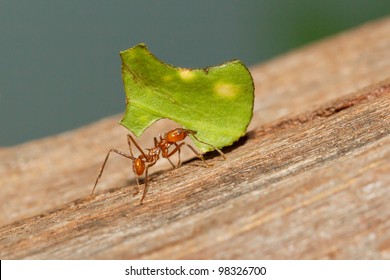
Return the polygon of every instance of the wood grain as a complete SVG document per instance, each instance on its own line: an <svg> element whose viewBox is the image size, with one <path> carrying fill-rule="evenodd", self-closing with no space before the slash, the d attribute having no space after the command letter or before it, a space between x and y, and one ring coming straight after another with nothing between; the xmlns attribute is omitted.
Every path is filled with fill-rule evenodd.
<svg viewBox="0 0 390 280"><path fill-rule="evenodd" d="M76 130L55 136L0 150L0 259L78 259L82 258L101 259L285 259L357 259L386 259L390 258L390 141L390 19L383 19L295 51L250 69L255 79L256 95L254 116L246 137L224 150L228 158L225 162L215 153L206 154L213 167L205 168L196 160L191 160L178 169L171 171L163 161L151 178L150 189L144 205L139 205L139 198L131 195L134 183L129 162L119 158L112 158L104 174L96 196L89 195L101 163L109 147L126 150L125 129L116 124L120 117L115 116ZM144 147L151 146L151 137L176 125L169 122L159 122L146 132L142 141Z"/></svg>

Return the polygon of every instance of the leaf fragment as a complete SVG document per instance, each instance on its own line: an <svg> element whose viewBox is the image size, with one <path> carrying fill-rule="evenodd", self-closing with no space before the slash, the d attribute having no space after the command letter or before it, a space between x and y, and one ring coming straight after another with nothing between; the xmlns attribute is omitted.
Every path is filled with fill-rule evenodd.
<svg viewBox="0 0 390 280"><path fill-rule="evenodd" d="M191 69L175 67L162 62L153 55L143 43L120 53L122 64L122 77L126 94L126 111L120 123L139 137L143 131L159 119L166 118L173 120L184 128L197 131L197 136L200 140L220 148L231 145L246 133L246 129L253 115L254 87L252 78L249 71L241 61L233 60L221 65L202 69ZM195 145L203 152L209 151L213 148L195 141Z"/></svg>

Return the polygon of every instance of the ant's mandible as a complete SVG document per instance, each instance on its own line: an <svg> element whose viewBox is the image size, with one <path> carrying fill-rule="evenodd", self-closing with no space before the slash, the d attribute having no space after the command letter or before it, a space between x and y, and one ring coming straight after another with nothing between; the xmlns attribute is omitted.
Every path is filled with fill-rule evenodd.
<svg viewBox="0 0 390 280"><path fill-rule="evenodd" d="M187 143L183 142L179 143L177 142L183 141L188 135L192 135L196 141L209 146L218 151L221 156L226 160L226 158L223 152L214 146L205 142L199 140L195 135L196 131L180 128L176 128L176 129L169 131L162 138L160 134L160 140L154 139L154 147L150 149L149 148L147 153L144 152L132 136L128 133L127 138L130 154L125 153L116 149L112 149L108 152L95 182L91 195L93 195L95 189L102 174L111 152L116 153L128 159L132 160L132 165L133 171L136 176L137 187L137 191L132 194L135 195L139 192L139 177L145 173L145 180L142 198L141 197L140 204L142 204L148 189L148 169L157 163L160 157L161 152L161 157L166 158L174 168L178 168L181 164L180 153L183 145L187 145L194 153L194 154L204 162L206 166L210 166L205 160L202 154L201 154L193 147ZM178 164L175 166L169 158L177 152L178 154ZM133 156L132 142L141 154L137 157ZM174 146L173 150L169 151L170 146Z"/></svg>

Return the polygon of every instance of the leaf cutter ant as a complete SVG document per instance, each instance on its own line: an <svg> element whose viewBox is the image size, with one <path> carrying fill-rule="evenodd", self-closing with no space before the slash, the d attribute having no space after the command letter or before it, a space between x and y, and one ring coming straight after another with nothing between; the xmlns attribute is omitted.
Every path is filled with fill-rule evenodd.
<svg viewBox="0 0 390 280"><path fill-rule="evenodd" d="M148 169L157 163L156 162L160 159L160 153L162 158L166 158L174 168L178 168L181 164L180 154L182 146L184 145L188 146L197 157L202 160L206 166L210 166L199 152L193 147L186 142L182 142L188 135L192 135L195 140L201 143L209 146L218 151L219 154L226 160L224 153L219 149L212 145L198 139L195 135L197 132L192 130L180 128L176 128L165 133L164 137L159 136L160 139L154 138L154 148L148 149L148 152L143 151L142 149L133 137L129 133L127 136L128 145L130 154L114 149L110 149L106 156L95 182L91 195L93 195L95 189L102 174L111 152L115 153L131 160L132 160L132 166L134 174L136 175L137 189L132 195L136 195L139 191L139 176L145 174L145 179L142 198L141 196L140 204L142 204L148 190ZM178 162L176 167L170 159L170 157L176 153L178 153ZM141 154L137 157L133 156L132 143ZM174 147L170 152L169 148L174 145Z"/></svg>

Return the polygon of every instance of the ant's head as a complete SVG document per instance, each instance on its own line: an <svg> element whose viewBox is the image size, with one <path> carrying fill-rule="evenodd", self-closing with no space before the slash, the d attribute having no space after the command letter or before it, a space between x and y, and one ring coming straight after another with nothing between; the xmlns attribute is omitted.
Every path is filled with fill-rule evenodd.
<svg viewBox="0 0 390 280"><path fill-rule="evenodd" d="M184 139L190 134L194 135L195 133L196 135L196 131L187 129L180 128L176 128L176 129L170 131L165 134L165 137L167 141L171 143L175 143Z"/></svg>
<svg viewBox="0 0 390 280"><path fill-rule="evenodd" d="M187 134L189 134L193 135L197 134L197 131L186 129Z"/></svg>

